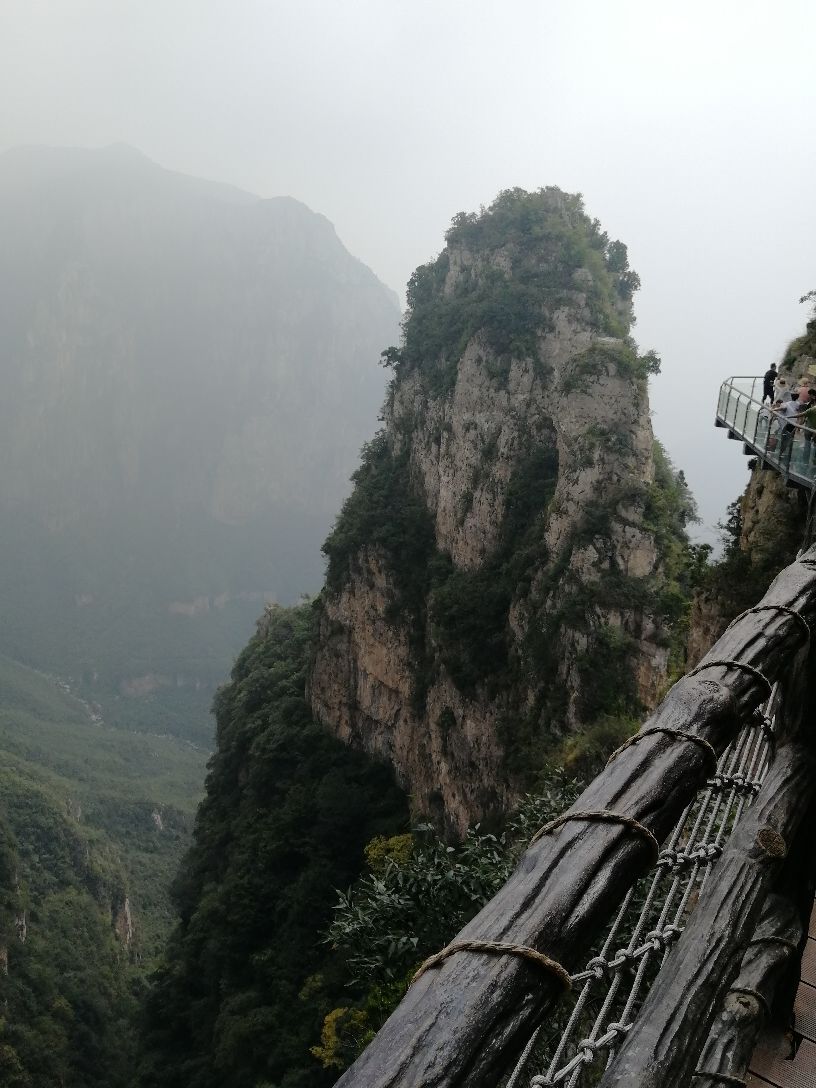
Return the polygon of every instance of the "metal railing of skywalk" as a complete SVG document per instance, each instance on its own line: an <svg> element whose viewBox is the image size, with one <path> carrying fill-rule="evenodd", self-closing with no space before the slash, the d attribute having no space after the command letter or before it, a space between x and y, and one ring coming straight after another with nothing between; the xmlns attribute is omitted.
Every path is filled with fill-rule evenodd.
<svg viewBox="0 0 816 1088"><path fill-rule="evenodd" d="M734 376L723 382L720 389L717 410L717 424L727 428L732 435L739 438L767 464L778 470L785 478L810 489L816 485L816 429L793 423L762 402L763 378L751 376Z"/></svg>

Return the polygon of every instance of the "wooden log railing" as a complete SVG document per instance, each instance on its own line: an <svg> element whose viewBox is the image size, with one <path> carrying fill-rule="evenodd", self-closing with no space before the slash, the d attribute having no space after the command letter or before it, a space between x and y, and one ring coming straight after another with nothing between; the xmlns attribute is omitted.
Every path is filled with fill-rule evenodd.
<svg viewBox="0 0 816 1088"><path fill-rule="evenodd" d="M705 895L692 914L682 938L667 959L617 1057L601 1081L599 1088L685 1088L693 1075L717 1011L736 976L771 885L800 822L816 782L816 761L806 746L790 742L779 749L762 790L717 865Z"/></svg>
<svg viewBox="0 0 816 1088"><path fill-rule="evenodd" d="M653 858L648 840L632 827L644 828L659 842L665 838L710 772L710 753L702 743L688 743L678 732L697 738L721 753L768 694L769 684L784 675L807 639L809 625L816 621L816 549L812 549L779 574L758 608L738 617L694 671L675 685L639 733L642 739L623 750L587 788L568 814L572 817L531 845L502 889L460 933L452 944L469 943L471 950L456 952L420 977L362 1055L337 1082L343 1088L473 1088L495 1084L524 1045L546 1009L562 993L564 972L548 974L518 954L494 955L472 950L474 943L489 942L527 947L573 972L620 901ZM580 813L614 812L629 823L589 822ZM783 821L786 830L793 816L767 803L766 818ZM783 761L776 773L801 783L801 772ZM752 899L751 911L757 909L761 890ZM749 858L746 871L757 868Z"/></svg>
<svg viewBox="0 0 816 1088"><path fill-rule="evenodd" d="M665 843L653 871L628 892L598 951L581 971L572 976L577 986L575 1004L557 1040L545 1025L532 1037L505 1088L517 1088L534 1064L540 1070L529 1082L534 1085L562 1085L573 1088L593 1082L593 1074L607 1064L631 1026L664 957L681 936L689 916L732 832L749 809L755 795L765 781L772 759L780 709L779 686L761 714L756 714L719 759L717 769L693 800Z"/></svg>
<svg viewBox="0 0 816 1088"><path fill-rule="evenodd" d="M664 964L632 1028L600 1084L600 1088L682 1088L686 1087L697 1070L707 1068L710 1081L719 1037L721 1057L727 1048L728 1032L710 1033L718 1011L723 1005L740 969L770 986L776 966L785 960L779 957L780 946L761 949L746 958L761 912L765 909L764 927L784 919L766 912L771 906L769 892L816 794L816 759L812 734L804 722L808 705L808 677L812 654L800 654L789 662L781 709L777 715L782 741L761 789L746 818L739 824L680 940ZM700 1055L708 1042L707 1065L701 1065ZM742 1006L732 1001L729 1007L732 1014ZM747 1030L742 1045L748 1049Z"/></svg>
<svg viewBox="0 0 816 1088"><path fill-rule="evenodd" d="M804 932L801 918L789 897L771 893L765 902L758 926L743 958L739 973L729 988L718 1015L712 1024L694 1075L694 1088L718 1088L729 1080L735 1083L744 1079L754 1048L773 1002L779 980L794 958Z"/></svg>

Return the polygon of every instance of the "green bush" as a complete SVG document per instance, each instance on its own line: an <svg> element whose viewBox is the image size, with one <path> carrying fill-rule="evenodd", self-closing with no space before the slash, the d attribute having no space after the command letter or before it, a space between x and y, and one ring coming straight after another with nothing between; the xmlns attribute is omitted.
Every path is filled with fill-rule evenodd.
<svg viewBox="0 0 816 1088"><path fill-rule="evenodd" d="M329 589L338 591L348 575L353 558L363 549L379 550L384 553L397 588L399 606L417 610L422 593L422 575L430 560L435 547L432 520L422 500L416 494L411 484L407 454L393 455L385 432L381 431L362 451L362 464L353 477L354 489L345 503L333 529L322 548L328 560L326 584Z"/></svg>
<svg viewBox="0 0 816 1088"><path fill-rule="evenodd" d="M416 968L425 958L446 945L507 880L528 842L539 828L575 802L583 784L553 766L540 774L536 795L527 796L507 820L503 834L488 834L478 825L469 829L463 841L453 846L444 842L429 824L415 829L413 849L395 854L365 873L346 892L339 892L325 940L342 964L344 973L366 989L356 1003L357 1018L349 1018L350 1001L330 1012L324 1021L321 1054L339 1068L349 1064L400 1001Z"/></svg>

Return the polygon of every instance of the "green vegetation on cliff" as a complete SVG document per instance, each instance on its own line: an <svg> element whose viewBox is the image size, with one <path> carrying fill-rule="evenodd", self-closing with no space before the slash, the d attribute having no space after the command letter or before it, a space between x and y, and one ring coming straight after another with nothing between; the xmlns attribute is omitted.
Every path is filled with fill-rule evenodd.
<svg viewBox="0 0 816 1088"><path fill-rule="evenodd" d="M505 191L481 214L459 213L445 236L449 246L435 261L417 268L409 281L407 291L408 312L403 324L403 346L386 350L383 358L401 374L412 368L421 370L433 391L440 394L454 386L457 362L470 339L479 332L497 357L531 358L539 363L537 343L542 330L550 328L553 311L573 301L577 290L584 293L597 333L617 337L626 335L628 306L640 280L629 268L625 245L611 241L598 222L586 216L581 197L549 188L530 193L517 188ZM501 269L501 262L482 268L452 268L450 250L459 248L490 257L512 252L515 266L512 276Z"/></svg>
<svg viewBox="0 0 816 1088"><path fill-rule="evenodd" d="M395 588L390 614L409 620L415 659L415 700L420 707L428 686L442 666L464 694L509 692L524 679L540 681L540 700L525 713L509 714L502 730L508 771L531 787L540 768L565 757L582 774L591 771L611 748L633 730L642 708L632 673L633 637L624 630L596 625L597 608L646 610L661 626L673 669L681 665L691 595L698 573L699 557L688 541L686 526L697 515L682 473L675 471L658 442L654 448L655 479L648 487L628 487L596 499L585 522L571 536L554 562L549 561L542 528L558 475L557 451L549 444L533 444L517 461L508 489L501 545L480 569L460 570L434 545L432 520L411 485L407 456L393 454L383 433L365 449L356 485L323 549L329 559L327 587L337 592L358 552L373 547L385 560ZM637 577L612 569L597 582L587 583L570 570L570 556L588 541L611 550L619 507L640 508L643 525L653 537L660 563L658 573ZM557 722L563 714L564 688L556 680L561 651L560 634L566 628L595 634L578 662L584 684L580 713L589 727L585 744L571 740L563 750L553 749L553 736L542 737L538 725L542 714ZM558 593L558 606L532 626L520 646L514 646L510 622L511 605L529 597L535 581L539 596Z"/></svg>
<svg viewBox="0 0 816 1088"><path fill-rule="evenodd" d="M430 514L411 485L407 454L393 454L384 431L363 449L363 463L354 476L355 486L323 548L328 560L326 587L336 592L342 585L352 561L361 549L374 549L385 557L395 590L391 611L393 617L408 617L418 663L416 693L420 702L436 663L444 665L462 691L472 692L478 683L504 671L508 661L507 620L512 600L520 585L529 587L537 566L546 556L537 520L545 510L555 487L558 463L557 451L550 445L530 441L519 457L508 487L501 546L483 567L474 571L455 569L447 555L436 548ZM424 646L424 630L430 617L433 646Z"/></svg>
<svg viewBox="0 0 816 1088"><path fill-rule="evenodd" d="M327 935L335 963L342 964L342 973L350 980L340 1005L327 1013L321 1033L321 1042L312 1049L326 1068L342 1069L357 1056L403 996L416 969L427 957L445 946L497 891L507 879L536 830L573 804L581 790L581 783L556 770L542 777L535 797L527 796L508 818L503 833L496 835L478 826L470 828L462 841L454 845L445 842L431 825L420 826L411 834L373 840L366 848L367 869L349 889L338 896Z"/></svg>
<svg viewBox="0 0 816 1088"><path fill-rule="evenodd" d="M534 676L540 685L535 705L504 717L500 725L509 771L532 788L538 769L554 762L588 777L598 771L609 752L636 729L644 710L633 669L637 630L598 621L599 608L622 615L636 613L655 625L654 640L667 652L670 671L681 667L691 597L697 574L696 550L689 544L686 527L696 516L695 506L682 473L675 470L659 443L653 443L654 480L648 485L626 485L598 497L565 542L559 556L543 570L537 589L541 599L557 602L530 626L515 659L515 683L523 676ZM590 543L597 553L614 555L615 534L630 522L621 510L630 512L631 523L643 528L651 536L658 561L655 571L637 576L620 570L614 563L604 564L596 579L587 580L572 569L572 556ZM578 709L582 727L565 735L558 730L541 733L541 718L558 724L565 712L566 690L557 680L565 631L577 635L585 644L576 662L581 681Z"/></svg>
<svg viewBox="0 0 816 1088"><path fill-rule="evenodd" d="M361 872L364 845L377 835L389 835L405 828L406 804L388 769L333 739L312 721L303 693L313 630L313 607L307 604L297 608L269 610L216 700L217 748L210 764L206 796L199 809L192 846L173 890L180 918L147 1004L141 1082L144 1088L238 1088L263 1084L303 1088L332 1083L308 1050L319 1036L321 1023L343 992L344 979L332 966L318 935L328 923L338 887L346 887Z"/></svg>
<svg viewBox="0 0 816 1088"><path fill-rule="evenodd" d="M629 269L625 245L612 241L584 211L581 198L549 188L533 193L510 189L478 215L457 215L446 237L447 247L436 260L417 269L409 284L402 345L383 354L394 370L384 429L365 449L354 488L323 548L328 559L327 590L335 596L364 573L368 557L385 564L392 596L385 618L408 632L416 713L423 714L427 692L444 670L465 698L497 700L506 771L516 784L529 787L551 759L567 756L585 773L608 747L632 730L643 705L635 664L641 646L648 641L679 663L695 562L685 529L695 510L684 480L654 443L651 480L637 413L645 406L647 377L660 368L653 351L641 356L628 334L637 275ZM431 491L455 488L462 526L485 479L490 483L480 500L499 530L494 546L480 562L457 562L439 544ZM514 362L520 362L506 411L514 419L481 434L481 461L470 470L470 485L463 490L450 463L429 486L436 459L453 440L468 454L466 431L479 430L493 400L503 403ZM560 366L557 381L543 360L566 352L573 328L576 348ZM572 644L578 695L564 681L565 646ZM563 474L575 482L586 471L573 512L565 488L557 488ZM568 725L590 735L585 746L561 743ZM608 413L590 414L611 387L618 399ZM555 347L548 339L559 313L565 321ZM550 525L559 519L566 527L552 548ZM472 364L462 362L466 346L478 343ZM640 546L643 555L631 569L625 557Z"/></svg>

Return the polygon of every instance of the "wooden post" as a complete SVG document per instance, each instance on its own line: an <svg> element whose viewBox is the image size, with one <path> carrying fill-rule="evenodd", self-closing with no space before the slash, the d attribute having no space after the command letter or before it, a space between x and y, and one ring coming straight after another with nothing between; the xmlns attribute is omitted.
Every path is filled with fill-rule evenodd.
<svg viewBox="0 0 816 1088"><path fill-rule="evenodd" d="M779 979L794 959L803 933L801 918L791 899L772 893L765 902L756 931L743 959L738 976L725 996L722 1008L714 1020L695 1072L695 1088L718 1088L723 1083L722 1076L742 1079L747 1071L751 1056L772 1004Z"/></svg>
<svg viewBox="0 0 816 1088"><path fill-rule="evenodd" d="M600 1088L685 1088L695 1070L715 1015L736 974L771 883L807 806L816 781L816 762L807 749L797 744L790 744L779 750L760 794L738 826L729 845L712 874L704 896L692 913L688 926L662 968L630 1032L600 1084Z"/></svg>
<svg viewBox="0 0 816 1088"><path fill-rule="evenodd" d="M790 662L783 720L792 739L779 747L760 792L740 822L713 872L682 936L664 964L615 1059L599 1084L604 1088L686 1088L696 1069L715 1017L739 969L772 884L811 805L816 787L816 764L811 737L807 745L797 740L806 703L805 670ZM750 970L770 972L775 962L767 949L758 951L748 964Z"/></svg>
<svg viewBox="0 0 816 1088"><path fill-rule="evenodd" d="M521 957L459 951L437 968L427 971L413 986L363 1054L337 1083L337 1088L478 1088L494 1084L523 1045L549 1002L561 993L561 983ZM526 851L508 882L455 939L514 943L537 949L572 971L581 966L593 942L626 892L651 861L648 843L625 826L575 820L542 837ZM767 697L767 684L749 670L713 662L738 661L760 670L769 682L786 672L806 640L806 630L789 609L816 623L816 548L778 575L762 602L767 611L746 613L731 626L698 666L698 671L677 683L643 729L658 727L695 734L721 753L753 710ZM609 810L640 822L662 842L712 768L706 748L665 733L652 733L623 751L588 787L569 812Z"/></svg>

